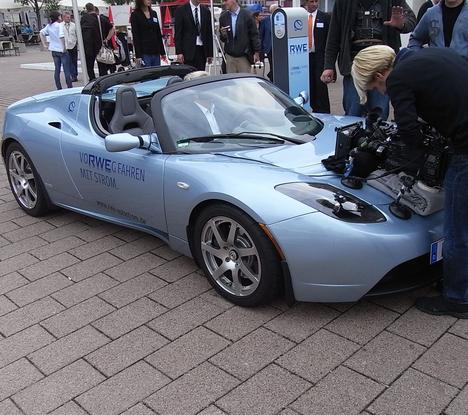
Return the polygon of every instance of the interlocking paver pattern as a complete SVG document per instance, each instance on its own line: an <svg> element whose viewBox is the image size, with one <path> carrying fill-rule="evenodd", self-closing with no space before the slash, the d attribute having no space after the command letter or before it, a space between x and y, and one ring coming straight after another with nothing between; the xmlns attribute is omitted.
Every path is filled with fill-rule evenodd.
<svg viewBox="0 0 468 415"><path fill-rule="evenodd" d="M110 414L141 415L254 415L363 414L468 415L468 321L425 315L414 308L415 297L435 291L427 288L408 293L364 300L356 304L296 304L289 308L281 298L255 310L237 307L220 297L210 286L192 259L173 251L162 241L146 234L59 209L42 218L29 217L18 207L10 191L4 167L0 167L0 415L103 415ZM49 61L50 55L32 47L19 57L0 57L0 125L3 121L6 105L27 96L54 89L53 72L20 70L18 64ZM341 85L331 85L332 107L340 113Z"/></svg>

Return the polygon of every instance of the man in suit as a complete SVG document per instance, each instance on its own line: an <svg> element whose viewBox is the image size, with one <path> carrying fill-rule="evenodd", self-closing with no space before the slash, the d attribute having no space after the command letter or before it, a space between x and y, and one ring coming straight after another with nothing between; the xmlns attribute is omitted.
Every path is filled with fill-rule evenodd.
<svg viewBox="0 0 468 415"><path fill-rule="evenodd" d="M272 83L273 81L273 70L272 47L272 43L271 20L271 14L278 8L279 8L278 4L271 4L269 10L270 14L261 20L259 29L261 42L262 54L261 59L266 55L268 59L270 70L267 76Z"/></svg>
<svg viewBox="0 0 468 415"><path fill-rule="evenodd" d="M309 12L309 71L310 101L311 107L314 112L321 113L330 113L330 105L328 87L320 78L324 68L324 60L325 50L330 22L330 16L318 9L319 5L319 0L303 0L302 6Z"/></svg>
<svg viewBox="0 0 468 415"><path fill-rule="evenodd" d="M241 8L236 0L224 0L224 4L226 9L221 15L219 20L220 30L220 38L224 45L224 50L226 58L226 63L227 73L240 73L245 72L250 73L252 63L259 61L259 55L261 48L257 27L254 19L249 11Z"/></svg>
<svg viewBox="0 0 468 415"><path fill-rule="evenodd" d="M206 63L212 63L213 51L213 38L211 18L211 14L207 7L200 4L200 0L189 0L186 4L179 7L175 13L175 44L177 57L178 61L194 67L198 70L205 70Z"/></svg>

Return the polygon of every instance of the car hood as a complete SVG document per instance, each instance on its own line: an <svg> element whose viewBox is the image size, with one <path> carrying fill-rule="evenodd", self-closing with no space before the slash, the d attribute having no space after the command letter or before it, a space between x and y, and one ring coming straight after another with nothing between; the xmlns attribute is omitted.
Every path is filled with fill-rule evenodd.
<svg viewBox="0 0 468 415"><path fill-rule="evenodd" d="M324 122L324 127L314 141L298 145L288 145L277 147L262 148L258 149L223 152L218 153L230 157L251 160L280 167L303 174L315 173L324 170L321 161L334 153L335 149L336 135L335 128L363 120L356 117L346 117L317 114L315 115Z"/></svg>

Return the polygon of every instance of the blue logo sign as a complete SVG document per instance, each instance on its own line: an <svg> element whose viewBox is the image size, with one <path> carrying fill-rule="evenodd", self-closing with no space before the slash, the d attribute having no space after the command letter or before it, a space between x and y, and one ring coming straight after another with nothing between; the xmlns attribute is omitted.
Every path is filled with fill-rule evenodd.
<svg viewBox="0 0 468 415"><path fill-rule="evenodd" d="M71 112L73 112L75 108L75 105L76 107L75 101L71 101L68 107L68 111Z"/></svg>
<svg viewBox="0 0 468 415"><path fill-rule="evenodd" d="M293 22L293 26L295 30L295 31L299 31L303 29L303 21L299 19L297 19Z"/></svg>
<svg viewBox="0 0 468 415"><path fill-rule="evenodd" d="M308 44L306 43L302 43L304 44L290 44L289 47L289 53L292 54L303 54L308 53Z"/></svg>

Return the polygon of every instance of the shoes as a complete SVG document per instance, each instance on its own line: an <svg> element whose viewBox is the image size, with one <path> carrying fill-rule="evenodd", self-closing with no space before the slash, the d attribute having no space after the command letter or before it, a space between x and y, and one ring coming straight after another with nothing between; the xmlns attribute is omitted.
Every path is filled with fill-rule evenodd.
<svg viewBox="0 0 468 415"><path fill-rule="evenodd" d="M457 318L464 319L468 319L468 304L464 304L452 302L447 300L442 296L438 296L434 297L424 297L417 299L415 304L416 308L423 312L434 315L450 315Z"/></svg>
<svg viewBox="0 0 468 415"><path fill-rule="evenodd" d="M76 78L71 80L73 82L78 82L80 81Z"/></svg>

